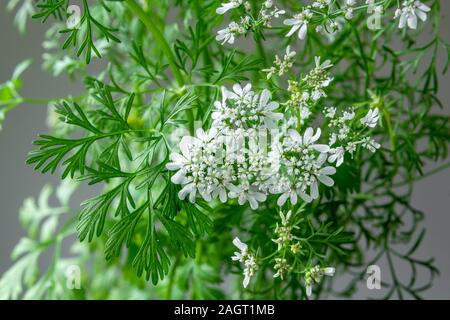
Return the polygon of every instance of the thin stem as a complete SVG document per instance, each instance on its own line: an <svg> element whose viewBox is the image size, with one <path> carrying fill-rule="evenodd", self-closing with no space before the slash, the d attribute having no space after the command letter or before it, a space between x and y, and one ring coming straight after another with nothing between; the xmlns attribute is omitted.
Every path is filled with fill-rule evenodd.
<svg viewBox="0 0 450 320"><path fill-rule="evenodd" d="M400 187L409 184L413 182L415 183L416 182L424 179L437 173L447 169L450 168L450 162L445 164L444 164L426 173L411 180L402 181L402 182L395 183L391 186L396 187Z"/></svg>
<svg viewBox="0 0 450 320"><path fill-rule="evenodd" d="M177 255L170 274L166 293L165 298L166 300L170 300L172 298L172 294L173 288L175 281L175 277L177 268L180 263L181 259L180 260L180 255Z"/></svg>
<svg viewBox="0 0 450 320"><path fill-rule="evenodd" d="M161 31L158 28L150 16L137 4L135 0L125 0L125 1L133 12L135 13L153 35L156 41L166 56L167 59L172 72L179 86L181 87L185 84L184 78L181 73L178 66L175 61L175 57L170 47Z"/></svg>
<svg viewBox="0 0 450 320"><path fill-rule="evenodd" d="M185 84L185 80L176 62L175 57L172 51L163 34L156 25L153 21L151 17L138 5L135 0L125 0L130 8L139 18L153 35L156 41L163 51L169 63L170 68L180 88L183 88ZM187 109L186 111L189 123L189 129L192 136L194 133L194 124L195 118L193 113L191 109Z"/></svg>
<svg viewBox="0 0 450 320"><path fill-rule="evenodd" d="M396 151L396 147L395 136L389 111L386 107L383 100L379 105L384 117L388 131L389 138L391 149L396 167L398 164L397 155Z"/></svg>

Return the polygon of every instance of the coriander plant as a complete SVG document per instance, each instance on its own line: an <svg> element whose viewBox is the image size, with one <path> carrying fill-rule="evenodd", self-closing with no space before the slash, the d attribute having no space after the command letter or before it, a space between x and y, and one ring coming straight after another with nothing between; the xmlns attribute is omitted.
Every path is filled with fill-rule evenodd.
<svg viewBox="0 0 450 320"><path fill-rule="evenodd" d="M45 100L21 95L21 76L30 62L20 63L10 81L0 85L0 120L6 122L9 110L31 103L48 104L49 132L38 136L26 162L43 174L59 174L62 183L56 188L57 207L49 202L55 188L45 185L38 199L27 199L19 213L26 235L12 252L13 265L0 279L0 297L8 299L28 298L37 299L219 299L305 299L333 297L352 297L366 280L366 271L381 261L389 262L380 284L384 296L373 294L378 298L420 298L438 273L432 259L422 261L414 255L424 238L423 213L409 204L415 181L449 166L445 164L430 172L426 165L446 159L450 135L449 118L435 111L443 106L437 97L439 87L438 74L447 72L448 62L441 66L436 55L450 56L450 46L440 36L440 1L377 0L250 0L9 0L8 9L15 12L17 25L22 32L39 21L49 26L44 41L43 67L55 76L63 75L86 86L81 96ZM73 191L97 184L96 194L76 207L69 201ZM397 275L397 265L406 264L412 269L407 278ZM53 256L49 265L42 269L42 254ZM335 286L337 278L345 279L345 285Z"/></svg>

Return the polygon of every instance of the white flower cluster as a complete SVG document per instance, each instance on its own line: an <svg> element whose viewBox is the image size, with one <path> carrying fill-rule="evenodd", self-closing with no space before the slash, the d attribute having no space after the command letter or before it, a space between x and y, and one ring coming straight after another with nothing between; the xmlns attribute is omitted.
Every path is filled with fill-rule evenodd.
<svg viewBox="0 0 450 320"><path fill-rule="evenodd" d="M319 197L319 184L322 183L330 188L335 182L329 177L337 171L333 166L324 166L328 157L329 146L324 144L317 144L321 134L320 127L314 132L314 128L308 127L302 136L297 130L289 129L287 136L283 138L279 146L280 151L279 156L279 170L271 176L273 181L271 185L270 191L275 194L280 194L276 204L283 206L288 199L294 206L298 201L299 196L304 202L310 202Z"/></svg>
<svg viewBox="0 0 450 320"><path fill-rule="evenodd" d="M300 12L283 21L284 25L291 27L285 37L291 37L295 32L300 40L305 39L308 31L308 26L314 17L319 17L322 22L314 27L317 32L330 35L334 35L340 28L339 19L343 20L343 17L348 20L354 18L357 0L346 0L338 7L330 0L316 0L310 5L304 6ZM228 43L233 45L236 36L246 33L249 30L255 30L257 26L271 27L271 22L273 18L278 18L285 14L285 10L279 9L273 5L273 0L265 0L263 4L256 20L248 14L241 18L240 23L232 21L227 28L219 31L216 39L223 44ZM406 26L412 29L417 29L418 20L427 21L427 14L431 9L420 1L414 0L404 0L401 6L395 12L394 18L399 20L399 28L405 28ZM223 14L232 9L235 9L241 6L245 7L246 12L250 11L250 6L249 2L241 0L230 0L230 2L224 3L215 11L219 14ZM381 17L385 9L383 5L373 0L366 0L367 14L371 15L376 14ZM334 18L330 18L332 10L336 13L340 13Z"/></svg>
<svg viewBox="0 0 450 320"><path fill-rule="evenodd" d="M291 211L288 211L285 216L282 211L281 213L280 211L281 225L277 224L276 223L275 233L278 237L277 239L273 239L273 240L278 246L277 250L279 251L286 245L288 245L293 238L292 231L292 227L289 220L290 220L292 213Z"/></svg>
<svg viewBox="0 0 450 320"><path fill-rule="evenodd" d="M275 56L274 66L271 67L267 69L263 69L262 71L267 73L267 79L270 79L274 74L278 74L278 76L282 76L286 73L292 68L294 60L296 53L295 51L291 51L290 46L287 46L285 55L284 55L283 59L280 59L278 55Z"/></svg>
<svg viewBox="0 0 450 320"><path fill-rule="evenodd" d="M249 250L248 245L244 243L237 237L233 240L233 244L240 250L235 252L231 259L234 261L238 261L244 264L244 269L243 273L244 275L243 286L245 289L248 285L252 276L254 275L258 268L255 257Z"/></svg>
<svg viewBox="0 0 450 320"><path fill-rule="evenodd" d="M379 5L377 1L375 0L366 0L367 8L367 13L370 14L377 14L381 16L383 14L384 10L384 9L383 5Z"/></svg>
<svg viewBox="0 0 450 320"><path fill-rule="evenodd" d="M227 28L218 31L216 38L216 40L224 44L226 43L233 44L237 36L244 34L249 30L258 28L258 26L271 27L272 19L277 18L285 14L285 11L279 9L273 4L273 0L268 0L264 1L259 12L258 18L255 20L249 13L251 9L251 5L248 1L238 0L231 0L230 2L224 3L216 10L216 14L224 14L229 11L243 6L246 14L240 18L240 22L232 21Z"/></svg>
<svg viewBox="0 0 450 320"><path fill-rule="evenodd" d="M234 43L235 39L238 35L245 34L246 30L243 26L233 21L227 26L229 27L226 28L218 31L218 33L215 39L223 44L227 43L232 44Z"/></svg>
<svg viewBox="0 0 450 320"><path fill-rule="evenodd" d="M301 120L300 118L301 125L311 114L310 108L321 98L327 96L324 90L330 83L333 79L327 70L332 67L331 61L327 60L322 63L320 61L320 57L315 57L315 68L308 73L300 82L296 81L289 81L289 85L288 90L290 94L290 98L287 102L288 106L295 109L300 109Z"/></svg>
<svg viewBox="0 0 450 320"><path fill-rule="evenodd" d="M239 84L235 84L232 91L228 91L226 88L222 88L222 101L216 101L214 105L215 109L211 116L213 120L213 126L224 132L230 133L230 129L234 130L241 129L275 129L277 121L282 119L282 114L273 112L275 110L279 108L279 104L271 100L270 90L264 89L261 94L255 94L249 83L243 89Z"/></svg>
<svg viewBox="0 0 450 320"><path fill-rule="evenodd" d="M288 199L292 205L297 204L299 198L306 202L310 202L319 197L319 184L332 187L334 182L331 177L336 171L335 166L327 165L327 161L338 167L343 163L345 152L353 153L359 145L373 152L381 146L372 139L354 134L351 128L355 115L354 111L345 111L339 118L335 108L327 108L325 114L332 132L327 145L318 142L321 136L321 129L306 128L302 134L295 129L279 130L278 121L284 118L281 113L275 112L280 106L279 102L271 101L271 93L266 88L260 93L255 93L249 84L243 87L235 83L232 92L222 87L222 100L214 102L215 109L212 114L212 127L207 133L198 128L196 137L186 136L181 139L180 146L181 153L171 153L169 163L165 166L170 170L178 170L172 177L172 182L183 186L178 197L183 200L187 198L194 203L198 195L208 202L219 197L221 202L226 202L228 198L236 198L239 204L243 205L248 202L252 209L257 209L260 203L265 201L270 194L278 195L277 204L282 207ZM330 65L329 61L323 64L317 59L315 69L305 77L305 83L309 83L313 98L324 96L322 88L328 84L331 78L322 74ZM363 127L374 128L379 120L379 112L376 107L359 120ZM269 129L271 144L267 143Z"/></svg>
<svg viewBox="0 0 450 320"><path fill-rule="evenodd" d="M270 100L270 92L266 89L260 94L253 93L249 84L243 88L239 85L234 85L232 92L222 87L222 101L215 103L216 110L212 113L213 127L207 134L201 129L197 129L197 137L186 136L181 139L180 146L181 154L173 152L170 156L171 162L165 166L170 170L179 170L172 178L172 182L184 186L179 193L179 199L185 199L189 194L189 201L194 202L197 195L208 201L218 197L222 202L226 202L229 197L238 199L238 203L242 205L248 202L253 209L258 208L258 203L266 200L265 182L271 174L271 159L260 148L257 142L253 138L257 130L268 128L276 128L276 122L281 119L282 115L272 111L278 108L279 104ZM244 147L247 141L249 146Z"/></svg>
<svg viewBox="0 0 450 320"><path fill-rule="evenodd" d="M197 195L209 202L218 196L223 203L229 198L238 198L238 203L242 205L248 201L252 209L258 208L260 202L265 201L268 194L279 194L278 203L281 207L289 197L292 204L296 204L298 196L308 203L319 197L319 183L329 186L333 186L333 181L329 176L335 173L334 167L324 165L328 156L329 146L317 143L321 133L320 129L307 128L303 135L293 129L289 129L287 135L281 135L274 130L271 147L261 145L261 139L254 140L256 134L264 129L277 129L276 122L282 118L282 114L273 112L280 105L276 102L270 101L270 92L264 89L261 94L254 93L249 85L243 87L234 84L232 92L222 88L222 101L215 103L216 109L213 113L213 127L207 134L201 129L197 129L197 137L184 136L180 143L181 154L172 152L167 168L178 171L172 178L172 182L183 186L179 194L180 200L189 196L189 201L194 202Z"/></svg>
<svg viewBox="0 0 450 320"><path fill-rule="evenodd" d="M344 15L346 19L350 20L351 19L354 17L354 7L356 4L356 0L346 0L345 3L344 9L345 13Z"/></svg>
<svg viewBox="0 0 450 320"><path fill-rule="evenodd" d="M312 5L313 8L325 9L326 8L331 4L331 0L317 0L313 2Z"/></svg>
<svg viewBox="0 0 450 320"><path fill-rule="evenodd" d="M330 60L327 60L322 63L320 61L320 57L315 57L315 68L306 75L303 81L310 90L310 96L313 100L317 100L323 97L327 97L323 89L327 87L333 79L329 74L327 70L332 67Z"/></svg>
<svg viewBox="0 0 450 320"><path fill-rule="evenodd" d="M275 258L275 263L274 268L276 271L276 272L273 276L273 278L277 278L278 276L281 280L285 280L284 279L285 274L289 272L291 268L292 267L288 264L287 259L283 258Z"/></svg>
<svg viewBox="0 0 450 320"><path fill-rule="evenodd" d="M356 133L351 127L352 120L355 118L355 113L353 109L344 110L339 117L335 107L327 107L325 110L325 116L329 121L328 126L334 131L330 134L328 145L330 146L328 162L336 164L338 168L344 161L345 152L349 152L352 156L358 145L360 145L372 152L375 152L381 145L369 137L361 137L361 135ZM379 120L379 111L377 107L369 111L360 121L363 127L370 128L374 128L377 124Z"/></svg>
<svg viewBox="0 0 450 320"><path fill-rule="evenodd" d="M271 23L272 19L277 18L285 14L285 11L278 8L273 4L273 0L266 0L263 4L261 9L260 12L260 16L261 24L266 27L271 27Z"/></svg>

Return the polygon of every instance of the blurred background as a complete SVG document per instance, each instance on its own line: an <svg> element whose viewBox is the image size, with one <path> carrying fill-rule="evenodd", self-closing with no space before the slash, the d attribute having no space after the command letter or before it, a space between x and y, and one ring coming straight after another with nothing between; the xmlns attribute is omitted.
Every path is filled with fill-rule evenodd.
<svg viewBox="0 0 450 320"><path fill-rule="evenodd" d="M0 275L11 266L10 253L23 234L18 218L18 211L25 198L38 195L43 186L47 183L57 185L59 176L43 175L36 172L29 166L25 164L26 155L32 148L31 144L38 134L46 132L47 105L31 105L23 104L9 113L0 132ZM16 65L26 59L33 58L33 64L22 76L24 82L22 95L29 98L53 98L81 94L83 87L78 83L70 82L64 75L56 78L41 69L43 48L42 44L43 36L48 26L35 21L28 21L26 34L20 34L14 24L14 14L6 11L6 1L0 1L0 83L9 80ZM416 182L412 205L425 212L424 226L427 230L424 241L416 254L418 258L434 257L441 274L434 282L433 287L424 293L424 297L430 299L450 299L450 169ZM450 72L441 77L439 97L447 109L436 111L450 114ZM440 30L446 40L450 42L450 1L441 1L444 20ZM361 290L354 298L361 299L375 295L362 285ZM89 197L89 189L76 193L75 203L79 203ZM401 265L398 274L411 271L407 269L401 271ZM383 281L383 266L381 266L381 275ZM435 164L426 171L433 169ZM439 57L442 62L445 57Z"/></svg>

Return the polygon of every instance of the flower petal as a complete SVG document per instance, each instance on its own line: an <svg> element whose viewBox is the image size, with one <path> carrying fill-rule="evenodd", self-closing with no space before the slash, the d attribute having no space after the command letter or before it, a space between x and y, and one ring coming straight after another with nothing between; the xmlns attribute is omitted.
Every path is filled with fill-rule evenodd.
<svg viewBox="0 0 450 320"><path fill-rule="evenodd" d="M248 246L244 243L237 237L235 237L232 242L238 249L242 251L247 250Z"/></svg>

